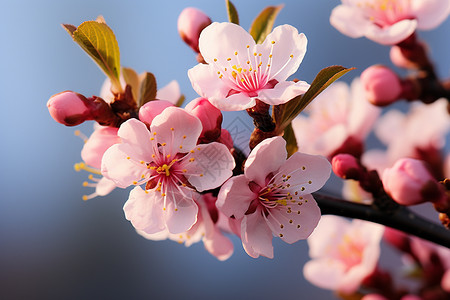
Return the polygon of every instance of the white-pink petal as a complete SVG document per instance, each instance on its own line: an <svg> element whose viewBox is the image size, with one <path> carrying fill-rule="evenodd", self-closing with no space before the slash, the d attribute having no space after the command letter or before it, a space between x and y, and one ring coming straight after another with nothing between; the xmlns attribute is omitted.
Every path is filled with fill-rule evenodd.
<svg viewBox="0 0 450 300"><path fill-rule="evenodd" d="M121 124L121 125L118 131L118 136L120 137L123 144L128 144L133 150L134 156L133 154L134 159L144 160L144 161L148 162L152 161L152 145L150 141L150 133L145 124L137 119L132 118Z"/></svg>
<svg viewBox="0 0 450 300"><path fill-rule="evenodd" d="M150 128L153 137L155 137L159 144L165 144L163 152L167 154L175 155L177 153L184 153L188 152L195 147L196 144L202 130L202 126L199 119L180 108L176 107L168 107L160 114L154 118Z"/></svg>
<svg viewBox="0 0 450 300"><path fill-rule="evenodd" d="M246 160L244 172L248 181L254 181L261 187L266 186L266 177L270 174L274 175L286 160L287 155L286 146L286 141L281 137L277 136L269 139L265 139L254 148Z"/></svg>
<svg viewBox="0 0 450 300"><path fill-rule="evenodd" d="M241 223L241 237L244 248L248 255L254 258L256 258L261 255L269 258L273 258L272 232L268 226L263 221L262 213L262 208L258 207L254 213L250 214L244 216Z"/></svg>
<svg viewBox="0 0 450 300"><path fill-rule="evenodd" d="M277 84L271 89L265 89L260 91L258 95L258 99L270 105L278 105L283 104L287 102L295 97L303 94L309 89L310 85L303 81L294 82L288 81L284 81Z"/></svg>
<svg viewBox="0 0 450 300"><path fill-rule="evenodd" d="M410 36L414 32L417 27L417 20L404 19L389 26L382 28L374 24L368 27L365 35L367 38L384 45L393 45L398 43L404 40Z"/></svg>
<svg viewBox="0 0 450 300"><path fill-rule="evenodd" d="M158 194L153 191L147 192L138 186L134 188L131 192L128 200L123 207L126 219L129 220L136 229L144 232L150 234L156 233L165 230L165 225L163 217L163 201L159 194Z"/></svg>
<svg viewBox="0 0 450 300"><path fill-rule="evenodd" d="M178 189L174 187L170 187L166 192L165 206L162 212L167 229L172 234L178 234L187 231L196 223L197 219L198 207L194 200L194 191L185 187L178 187Z"/></svg>
<svg viewBox="0 0 450 300"><path fill-rule="evenodd" d="M216 205L220 211L228 217L234 216L237 219L241 219L247 211L251 201L256 199L257 195L249 189L248 181L244 175L239 175L231 178L223 184L220 190L217 200Z"/></svg>
<svg viewBox="0 0 450 300"><path fill-rule="evenodd" d="M434 0L429 0L425 1L421 0L411 0L411 11L413 11L417 19L418 23L417 28L423 30L430 30L435 28L441 24L448 17L450 13L450 1Z"/></svg>

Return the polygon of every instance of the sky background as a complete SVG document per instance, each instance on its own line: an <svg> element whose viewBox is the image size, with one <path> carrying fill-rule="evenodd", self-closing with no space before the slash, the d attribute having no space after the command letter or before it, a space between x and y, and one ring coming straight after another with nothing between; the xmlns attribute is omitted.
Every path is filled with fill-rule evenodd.
<svg viewBox="0 0 450 300"><path fill-rule="evenodd" d="M274 239L275 259L251 258L244 251L238 239L233 239L235 250L229 261L221 262L210 255L200 243L187 248L172 241L148 241L136 234L130 223L124 219L122 207L130 190L117 190L107 196L84 202L81 196L92 191L81 186L88 174L74 171L73 164L81 161L82 140L74 135L75 128L69 128L55 122L48 113L46 103L50 96L65 90L72 90L88 96L98 95L105 76L59 24L64 23L78 25L102 14L115 33L121 50L121 64L139 72L148 71L154 73L160 87L176 79L188 101L197 97L187 77L187 70L196 64L194 53L180 40L177 31L177 17L185 6L201 8L214 21L227 21L224 1L109 1L83 0L75 1L2 1L0 61L0 102L2 110L0 121L0 156L2 160L0 174L0 299L282 299L333 299L332 293L317 288L305 281L302 275L302 266L308 259L306 241L289 245ZM308 39L307 53L295 77L311 82L320 69L330 65L340 65L358 68L343 78L348 82L372 64L381 63L389 65L388 49L365 39L351 39L338 33L328 22L330 11L340 2L336 0L286 0L275 25L289 23L305 33ZM450 21L446 20L436 31L418 33L430 46L432 59L437 62L439 76L450 77ZM235 0L242 26L247 30L253 18L266 6L280 4L274 0L244 1ZM250 118L244 114L225 115L225 129L236 117L246 124L251 124ZM93 124L89 122L77 128L86 134L91 134ZM387 265L395 254L387 252Z"/></svg>

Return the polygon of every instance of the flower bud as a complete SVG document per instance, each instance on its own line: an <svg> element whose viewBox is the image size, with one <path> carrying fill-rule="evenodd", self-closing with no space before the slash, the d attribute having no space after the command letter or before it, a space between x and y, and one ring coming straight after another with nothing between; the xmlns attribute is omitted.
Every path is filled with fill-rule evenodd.
<svg viewBox="0 0 450 300"><path fill-rule="evenodd" d="M82 123L87 120L92 120L91 112L89 107L87 105L87 99L83 95L70 91L65 91L54 95L48 100L47 105L50 114L53 118L56 121L67 126L73 126L78 125Z"/></svg>
<svg viewBox="0 0 450 300"><path fill-rule="evenodd" d="M386 300L388 299L383 296L379 294L369 294L365 295L365 296L360 299L362 300Z"/></svg>
<svg viewBox="0 0 450 300"><path fill-rule="evenodd" d="M332 167L335 174L341 178L346 179L351 179L358 180L361 176L364 171L357 160L353 155L347 154L339 154L334 156L332 160Z"/></svg>
<svg viewBox="0 0 450 300"><path fill-rule="evenodd" d="M386 67L378 65L370 67L363 71L360 78L367 95L368 100L373 104L379 106L385 106L390 104L396 101L400 97L402 90L401 82L399 78L393 71Z"/></svg>
<svg viewBox="0 0 450 300"><path fill-rule="evenodd" d="M199 118L202 124L203 128L201 133L200 138L203 142L207 142L216 141L220 137L221 131L221 126L223 117L221 111L214 106L205 98L196 98L186 105L185 110Z"/></svg>
<svg viewBox="0 0 450 300"><path fill-rule="evenodd" d="M178 18L178 31L180 35L184 42L192 48L195 52L199 53L198 43L201 31L206 27L212 23L210 18L204 13L200 10L192 7L188 7L183 10L180 14Z"/></svg>
<svg viewBox="0 0 450 300"><path fill-rule="evenodd" d="M443 186L435 180L426 167L423 161L410 158L404 158L397 161L392 168L388 168L383 172L382 181L385 191L398 203L402 205L411 205L418 204L429 201L432 202L439 202L446 198Z"/></svg>
<svg viewBox="0 0 450 300"><path fill-rule="evenodd" d="M140 120L148 125L150 125L155 117L158 115L166 108L174 105L168 101L164 100L155 100L145 103L139 110L139 118Z"/></svg>

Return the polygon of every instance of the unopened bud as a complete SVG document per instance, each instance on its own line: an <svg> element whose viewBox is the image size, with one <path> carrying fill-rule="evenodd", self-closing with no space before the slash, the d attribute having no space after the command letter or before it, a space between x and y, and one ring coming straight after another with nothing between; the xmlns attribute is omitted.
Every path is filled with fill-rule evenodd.
<svg viewBox="0 0 450 300"><path fill-rule="evenodd" d="M440 202L446 200L445 192L443 186L436 181L426 167L423 161L410 158L404 158L397 161L392 168L386 169L383 173L382 180L385 191L398 203L402 205L414 205L429 201L432 202Z"/></svg>
<svg viewBox="0 0 450 300"><path fill-rule="evenodd" d="M207 142L216 141L220 137L221 131L221 126L223 118L221 111L214 106L205 98L196 98L186 105L185 110L194 115L200 119L203 128L201 133L200 138L203 142Z"/></svg>
<svg viewBox="0 0 450 300"><path fill-rule="evenodd" d="M332 160L332 164L333 172L341 178L346 179L351 179L358 180L362 175L364 171L357 160L353 155L347 154L339 154L334 156Z"/></svg>
<svg viewBox="0 0 450 300"><path fill-rule="evenodd" d="M200 10L192 7L188 7L183 10L180 14L178 18L178 31L180 35L184 42L192 48L195 52L199 53L199 48L198 46L200 34L203 29L212 23L210 18L206 14Z"/></svg>
<svg viewBox="0 0 450 300"><path fill-rule="evenodd" d="M139 110L139 118L140 120L148 125L150 125L155 117L160 114L163 110L167 108L167 107L174 106L171 102L164 100L154 100L148 102L142 106Z"/></svg>
<svg viewBox="0 0 450 300"><path fill-rule="evenodd" d="M92 120L91 111L87 104L87 99L83 95L70 91L65 91L54 95L48 100L47 105L50 114L53 118L56 121L67 126L73 126L78 125L82 123L87 120Z"/></svg>
<svg viewBox="0 0 450 300"><path fill-rule="evenodd" d="M386 67L380 65L376 65L370 67L363 71L360 78L368 99L372 104L379 106L385 106L390 104L398 100L401 95L402 89L401 82L399 78L393 71Z"/></svg>

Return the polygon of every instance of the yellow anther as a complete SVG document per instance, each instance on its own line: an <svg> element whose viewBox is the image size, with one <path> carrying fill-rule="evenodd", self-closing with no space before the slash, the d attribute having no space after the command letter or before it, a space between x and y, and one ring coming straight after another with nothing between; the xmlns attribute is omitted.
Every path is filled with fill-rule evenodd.
<svg viewBox="0 0 450 300"><path fill-rule="evenodd" d="M145 162L144 161L140 161L140 164L144 164Z"/></svg>
<svg viewBox="0 0 450 300"><path fill-rule="evenodd" d="M194 150L190 150L190 153L194 153L195 151Z"/></svg>
<svg viewBox="0 0 450 300"><path fill-rule="evenodd" d="M129 160L130 158L128 155L127 159Z"/></svg>
<svg viewBox="0 0 450 300"><path fill-rule="evenodd" d="M175 211L178 211L177 207L176 209L175 207Z"/></svg>
<svg viewBox="0 0 450 300"><path fill-rule="evenodd" d="M164 211L167 209L164 207L163 210Z"/></svg>
<svg viewBox="0 0 450 300"><path fill-rule="evenodd" d="M164 146L168 145L165 143L160 144L163 146Z"/></svg>
<svg viewBox="0 0 450 300"><path fill-rule="evenodd" d="M152 158L155 158L157 156L154 154L152 154Z"/></svg>
<svg viewBox="0 0 450 300"><path fill-rule="evenodd" d="M246 47L247 49L250 48L250 45L247 45Z"/></svg>
<svg viewBox="0 0 450 300"><path fill-rule="evenodd" d="M183 139L186 139L186 135L183 135Z"/></svg>
<svg viewBox="0 0 450 300"><path fill-rule="evenodd" d="M165 197L167 195L165 193L161 193L161 196Z"/></svg>
<svg viewBox="0 0 450 300"><path fill-rule="evenodd" d="M271 41L272 44L275 44L275 41Z"/></svg>
<svg viewBox="0 0 450 300"><path fill-rule="evenodd" d="M205 176L201 173L201 174L198 175L201 177Z"/></svg>
<svg viewBox="0 0 450 300"><path fill-rule="evenodd" d="M291 53L290 58L293 58L293 55Z"/></svg>
<svg viewBox="0 0 450 300"><path fill-rule="evenodd" d="M145 190L145 193L148 194L149 194L148 190Z"/></svg>
<svg viewBox="0 0 450 300"><path fill-rule="evenodd" d="M231 61L231 58L227 58L227 61Z"/></svg>
<svg viewBox="0 0 450 300"><path fill-rule="evenodd" d="M82 198L83 201L87 201L88 200L88 196L87 195L83 195Z"/></svg>
<svg viewBox="0 0 450 300"><path fill-rule="evenodd" d="M89 174L88 179L93 180L93 175L91 174Z"/></svg>
<svg viewBox="0 0 450 300"><path fill-rule="evenodd" d="M145 174L142 174L141 177L143 180L145 178Z"/></svg>
<svg viewBox="0 0 450 300"><path fill-rule="evenodd" d="M182 172L185 173L187 172L187 169L183 169Z"/></svg>
<svg viewBox="0 0 450 300"><path fill-rule="evenodd" d="M85 187L88 186L89 183L86 181L85 181L81 184Z"/></svg>
<svg viewBox="0 0 450 300"><path fill-rule="evenodd" d="M248 64L250 64L250 61L245 62Z"/></svg>
<svg viewBox="0 0 450 300"><path fill-rule="evenodd" d="M154 139L155 138L151 137L150 140L153 141Z"/></svg>
<svg viewBox="0 0 450 300"><path fill-rule="evenodd" d="M182 149L184 147L181 145L180 144L179 149Z"/></svg>
<svg viewBox="0 0 450 300"><path fill-rule="evenodd" d="M269 58L272 58L274 56L271 54L270 53Z"/></svg>
<svg viewBox="0 0 450 300"><path fill-rule="evenodd" d="M80 130L75 130L74 134L76 135L74 136L79 136L81 134Z"/></svg>
<svg viewBox="0 0 450 300"><path fill-rule="evenodd" d="M195 158L191 158L190 157L189 162L191 162L195 161Z"/></svg>
<svg viewBox="0 0 450 300"><path fill-rule="evenodd" d="M222 79L223 77L223 75L221 75L220 74L219 79Z"/></svg>
<svg viewBox="0 0 450 300"><path fill-rule="evenodd" d="M239 52L235 51L234 55L238 55L238 53Z"/></svg>
<svg viewBox="0 0 450 300"><path fill-rule="evenodd" d="M133 181L133 183L135 186L138 182L137 181Z"/></svg>
<svg viewBox="0 0 450 300"><path fill-rule="evenodd" d="M218 59L214 58L214 62L217 62L217 60Z"/></svg>
<svg viewBox="0 0 450 300"><path fill-rule="evenodd" d="M153 132L153 135L157 135L157 133L155 132Z"/></svg>
<svg viewBox="0 0 450 300"><path fill-rule="evenodd" d="M171 154L167 154L166 157L169 158L171 157Z"/></svg>

